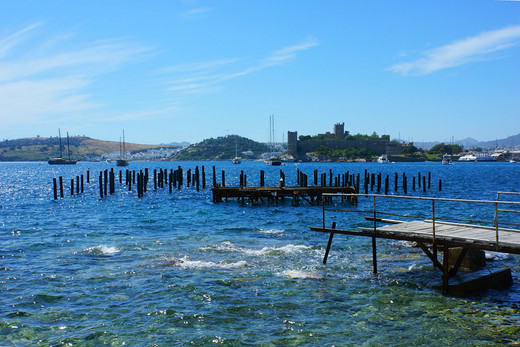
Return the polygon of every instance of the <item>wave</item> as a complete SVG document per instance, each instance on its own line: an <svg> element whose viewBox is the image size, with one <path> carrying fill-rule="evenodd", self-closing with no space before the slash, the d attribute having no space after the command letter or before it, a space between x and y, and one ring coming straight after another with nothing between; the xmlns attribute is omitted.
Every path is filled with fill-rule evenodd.
<svg viewBox="0 0 520 347"><path fill-rule="evenodd" d="M309 271L295 270L286 270L281 273L282 276L292 279L324 279L323 275L316 272Z"/></svg>
<svg viewBox="0 0 520 347"><path fill-rule="evenodd" d="M284 230L278 229L257 229L256 232L259 232L265 234L280 234L284 232Z"/></svg>
<svg viewBox="0 0 520 347"><path fill-rule="evenodd" d="M87 248L80 252L83 253L88 254L94 256L112 256L119 252L120 251L117 247L111 246L102 245L98 245L93 247Z"/></svg>
<svg viewBox="0 0 520 347"><path fill-rule="evenodd" d="M280 247L264 247L261 249L253 249L234 245L232 242L226 241L220 244L216 245L212 245L201 247L200 250L205 251L209 250L213 250L219 252L236 252L254 256L279 255L286 254L290 254L302 252L313 248L311 246L299 245L295 245L291 244Z"/></svg>
<svg viewBox="0 0 520 347"><path fill-rule="evenodd" d="M221 261L217 262L198 260L194 260L187 256L177 259L173 259L172 264L179 267L183 269L205 269L209 268L226 269L238 269L247 267L248 263L245 261L238 261L234 262L230 261Z"/></svg>

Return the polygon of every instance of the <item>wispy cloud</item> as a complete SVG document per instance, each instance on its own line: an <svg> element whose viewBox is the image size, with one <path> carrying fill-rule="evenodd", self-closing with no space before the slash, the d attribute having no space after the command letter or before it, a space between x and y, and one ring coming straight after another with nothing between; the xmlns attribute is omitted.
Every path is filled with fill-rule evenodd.
<svg viewBox="0 0 520 347"><path fill-rule="evenodd" d="M212 9L210 8L196 8L185 12L182 14L183 18L190 20L193 19L201 17L212 11Z"/></svg>
<svg viewBox="0 0 520 347"><path fill-rule="evenodd" d="M69 34L62 34L58 37L42 37L37 29L43 25L38 23L27 27L5 38L0 38L0 121L4 124L44 123L55 117L80 111L91 110L101 106L91 100L91 92L88 88L104 74L120 68L128 62L138 60L150 52L147 47L124 40L106 40L74 45L71 49L69 45L56 45L51 42L66 40Z"/></svg>
<svg viewBox="0 0 520 347"><path fill-rule="evenodd" d="M314 38L310 38L301 43L285 47L276 51L270 55L263 59L258 60L242 59L224 59L213 61L203 62L196 64L180 65L168 68L168 71L173 72L173 78L167 82L169 86L167 91L172 92L194 93L211 92L220 89L220 86L223 82L245 76L272 67L281 65L291 60L295 59L300 52L310 49L318 45L318 40ZM185 74L180 77L179 74Z"/></svg>
<svg viewBox="0 0 520 347"><path fill-rule="evenodd" d="M520 25L516 25L492 31L485 32L479 35L468 38L424 52L423 57L415 61L397 64L390 67L389 70L406 75L426 75L443 69L450 68L476 61L490 58L490 54L494 52L501 51L516 45L520 42Z"/></svg>

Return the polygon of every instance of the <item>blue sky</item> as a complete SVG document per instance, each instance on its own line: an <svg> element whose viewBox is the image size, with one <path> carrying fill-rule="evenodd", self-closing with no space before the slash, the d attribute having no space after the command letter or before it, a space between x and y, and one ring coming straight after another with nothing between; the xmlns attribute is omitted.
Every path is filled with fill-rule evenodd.
<svg viewBox="0 0 520 347"><path fill-rule="evenodd" d="M269 141L269 114L275 114L275 141L286 140L288 129L304 136L332 131L334 123L343 122L350 133L370 134L374 132L417 142L436 140L447 142L471 136L479 140L492 140L520 133L520 1L417 1L413 0L377 1L196 1L115 1L0 0L0 139L57 135L58 128L71 134L118 141L124 128L127 142L153 144L186 141L194 143L207 138L236 134L261 142Z"/></svg>

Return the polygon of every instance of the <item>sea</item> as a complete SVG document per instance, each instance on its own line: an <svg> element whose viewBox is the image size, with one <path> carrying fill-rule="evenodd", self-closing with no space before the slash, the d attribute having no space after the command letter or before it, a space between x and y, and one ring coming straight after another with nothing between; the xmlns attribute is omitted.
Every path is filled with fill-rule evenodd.
<svg viewBox="0 0 520 347"><path fill-rule="evenodd" d="M200 162L131 162L128 170L161 169L174 170L181 166L184 172L205 166L206 189L185 186L170 193L168 187L155 189L151 177L145 195L138 199L136 189L119 182L119 168L113 163L80 162L76 165L52 166L45 163L0 163L0 346L146 346L207 345L248 346L449 345L455 346L520 344L520 256L488 252L488 268L511 267L513 286L503 289L493 289L463 298L443 295L431 286L442 277L421 250L408 242L377 239L378 273L373 274L371 238L335 234L326 266L323 261L329 235L309 230L311 226L323 226L324 206L288 199L274 203L230 200L216 203L212 200L213 166L219 183L224 170L227 186L238 186L241 172L247 176L247 186L259 185L260 170L265 170L265 185L280 185L280 169L285 173L285 186L297 186L298 171L307 174L309 186L314 184L313 173L360 174L362 193L364 172L389 175L389 196L403 195L402 176L407 175L407 196L447 198L494 201L498 192L520 192L520 164L492 162L441 164L437 162L415 163L287 163L280 167L267 166L263 162L245 161L240 164L204 161ZM325 213L326 225L336 222L337 228L350 229L372 225L363 218L371 213L374 198L361 196L355 206L336 197ZM494 205L436 201L436 217L483 221L493 219ZM377 198L378 210L395 214L431 218L432 201ZM101 199L99 195L99 171L115 169L116 177L115 193ZM84 193L70 195L70 180L84 174ZM63 198L53 196L53 179L63 177L65 194ZM431 180L429 188L418 187L418 174ZM518 215L501 213L500 222L518 220ZM393 185L396 172L398 176L398 189ZM417 177L415 191L412 187L412 177ZM90 183L85 182L87 170L90 174Z"/></svg>

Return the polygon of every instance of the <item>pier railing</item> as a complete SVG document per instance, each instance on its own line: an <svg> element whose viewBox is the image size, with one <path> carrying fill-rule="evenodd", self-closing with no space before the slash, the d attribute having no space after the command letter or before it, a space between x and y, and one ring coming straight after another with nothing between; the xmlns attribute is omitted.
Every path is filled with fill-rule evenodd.
<svg viewBox="0 0 520 347"><path fill-rule="evenodd" d="M498 250L499 244L499 225L511 227L519 227L520 224L511 222L511 218L504 220L501 218L502 214L520 214L520 202L500 200L502 196L520 196L520 193L514 192L497 192L497 200L480 200L425 197L371 194L323 194L331 198L336 197L349 197L356 196L360 198L364 197L372 200L372 210L334 208L330 206L323 205L323 229L326 229L326 212L344 212L364 214L366 220L373 222L374 236L376 233L378 223L383 222L390 223L395 222L406 221L406 219L421 219L431 221L431 231L433 243L435 244L436 238L436 224L443 222L455 222L460 225L463 223L472 223L471 226L488 226L495 229L496 247ZM469 204L478 209L478 205L485 205L492 206L494 210L488 210L489 213L493 212L493 220L464 219L444 216L442 217L438 214L440 205L449 203ZM380 207L380 199L391 199L423 201L431 207L426 206L422 211L425 212L429 210L429 214L413 215L402 213L396 213L385 211ZM403 218L398 220L384 219L384 217ZM398 208L402 210L407 209L404 205ZM507 229L509 232L513 229Z"/></svg>

